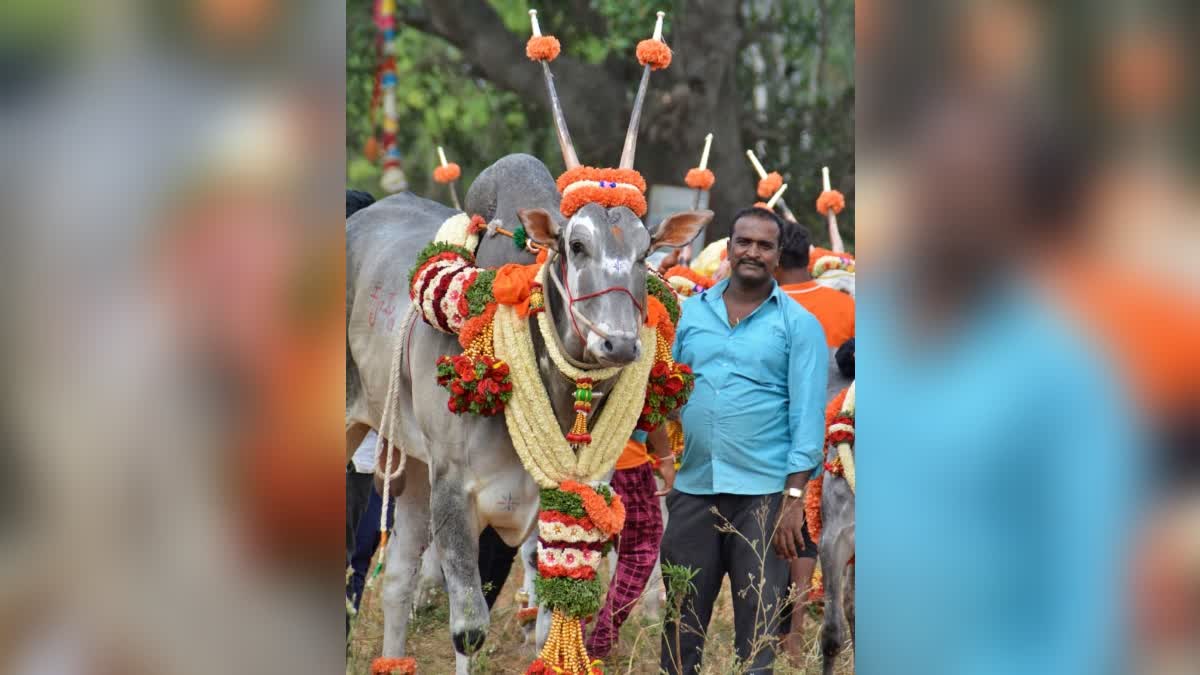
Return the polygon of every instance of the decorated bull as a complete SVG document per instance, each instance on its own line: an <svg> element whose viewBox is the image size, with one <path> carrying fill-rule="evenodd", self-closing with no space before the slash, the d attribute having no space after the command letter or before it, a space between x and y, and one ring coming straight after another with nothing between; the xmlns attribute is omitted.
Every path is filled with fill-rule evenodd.
<svg viewBox="0 0 1200 675"><path fill-rule="evenodd" d="M645 182L633 168L638 122L650 70L667 66L671 52L661 40L661 12L654 38L638 44L638 57L645 67L618 169L598 169L579 165L547 64L559 53L558 41L535 30L526 53L541 64L567 172L554 181L534 158L512 155L489 168L469 189L467 207L478 219L411 195L392 196L355 215L347 225L348 330L347 437L361 424L377 428L402 451L380 465L403 466L403 487L397 499L395 536L387 543L383 598L385 620L384 657L403 656L413 583L421 555L431 537L438 546L450 598L450 630L459 674L468 673L469 655L483 644L489 622L477 567L477 538L488 524L510 545L518 545L538 527L536 600L552 611L549 637L529 672L591 673L593 669L582 646L580 618L595 610L600 594L594 568L609 537L621 528L622 504L602 482L635 426L661 421L663 401L646 400L650 381L682 389L670 402L677 407L686 394L687 368L671 362L669 348L678 306L668 286L647 273L643 258L655 248L685 246L713 217L708 210L671 215L651 232L639 219L646 213ZM525 239L540 248L539 262L530 263Z"/></svg>

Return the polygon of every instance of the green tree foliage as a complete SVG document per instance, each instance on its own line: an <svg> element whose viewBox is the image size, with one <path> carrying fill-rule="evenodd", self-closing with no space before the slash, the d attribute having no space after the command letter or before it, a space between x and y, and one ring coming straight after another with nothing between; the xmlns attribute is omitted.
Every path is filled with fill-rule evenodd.
<svg viewBox="0 0 1200 675"><path fill-rule="evenodd" d="M739 119L740 147L756 149L767 168L781 171L790 185L785 199L819 244L828 240L825 223L812 206L821 188L820 166L829 165L835 186L846 194L848 204L839 221L847 245L853 245L854 89L853 0L738 0L737 25L711 27L738 40L735 97L722 92L720 103ZM422 22L429 9L419 0L397 0L401 17L396 38L398 142L411 191L448 203L446 188L431 181L438 145L444 145L449 159L463 166L460 195L480 171L505 153L526 152L542 158L555 174L562 165L544 97L522 97L486 78L484 64L471 63L446 35ZM543 28L561 38L565 54L627 81L628 101L618 102L626 117L641 73L631 55L638 40L648 37L657 9L667 10L666 38L678 55L687 36L673 32L671 19L689 10L689 1L645 2L633 0L569 0L531 3L526 0L490 0L505 27L523 42L528 33L528 8L537 7ZM376 31L372 19L373 0L347 0L347 183L380 196L379 168L363 158L363 145L372 131L369 110L378 60ZM724 157L725 164L714 164L720 188L737 191L714 196L720 221L732 214L722 211L755 201L753 170L745 158ZM699 144L679 139L669 150L680 157L668 166L638 156L650 182L682 183L682 174L699 160ZM654 142L655 111L671 107L649 108L642 127L643 145ZM650 89L669 85L658 75ZM560 82L560 95L572 95ZM595 139L579 138L578 145Z"/></svg>

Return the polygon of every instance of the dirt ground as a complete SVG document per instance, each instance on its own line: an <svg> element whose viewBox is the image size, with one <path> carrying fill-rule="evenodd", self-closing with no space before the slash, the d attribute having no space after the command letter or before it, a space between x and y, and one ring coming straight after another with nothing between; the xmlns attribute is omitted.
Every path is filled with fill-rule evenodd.
<svg viewBox="0 0 1200 675"><path fill-rule="evenodd" d="M474 658L471 673L520 675L535 657L533 646L525 646L523 634L515 615L515 594L521 584L522 570L516 564L492 612L488 638L481 651ZM455 661L448 628L449 609L444 594L434 604L420 611L410 623L407 654L416 658L420 675L453 675ZM603 665L607 675L658 675L661 623L636 610L622 628L618 646ZM382 651L383 620L376 583L366 591L348 648L347 675L369 675L370 662ZM727 581L714 612L706 648L703 673L707 675L734 673L732 608ZM791 660L781 656L776 663L775 672L780 675L805 675L821 673L821 658L817 639L820 631L819 614L813 614L805 620L803 653L800 659ZM849 675L854 672L852 655L848 649L839 659L836 675Z"/></svg>

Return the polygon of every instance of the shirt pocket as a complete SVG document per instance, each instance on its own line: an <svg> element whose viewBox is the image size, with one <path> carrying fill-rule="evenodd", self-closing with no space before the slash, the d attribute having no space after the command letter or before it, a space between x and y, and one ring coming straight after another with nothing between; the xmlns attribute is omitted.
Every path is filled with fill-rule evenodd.
<svg viewBox="0 0 1200 675"><path fill-rule="evenodd" d="M780 325L772 325L769 329L763 332L752 345L748 345L749 350L753 355L751 361L755 367L748 373L752 379L767 384L786 386L788 372L789 350L790 344L787 333L784 327Z"/></svg>

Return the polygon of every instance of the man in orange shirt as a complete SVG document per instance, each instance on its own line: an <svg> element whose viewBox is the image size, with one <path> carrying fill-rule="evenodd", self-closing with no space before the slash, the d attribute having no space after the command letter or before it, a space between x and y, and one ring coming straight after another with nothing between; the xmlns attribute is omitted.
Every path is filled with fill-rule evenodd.
<svg viewBox="0 0 1200 675"><path fill-rule="evenodd" d="M671 490L675 472L674 457L665 425L648 433L636 429L616 464L611 485L624 504L626 512L625 524L616 543L617 566L607 592L605 602L597 616L595 626L586 643L588 654L597 658L606 658L615 645L622 625L643 593L658 560L663 527L659 498ZM658 490L655 475L656 469L663 478L665 489ZM655 451L652 457L648 451L648 446Z"/></svg>
<svg viewBox="0 0 1200 675"><path fill-rule="evenodd" d="M828 347L834 350L855 335L854 323L855 303L850 295L819 284L812 279L809 270L810 247L807 232L803 226L793 223L787 223L782 236L781 254L776 278L782 289L787 295L798 302L816 317L824 330Z"/></svg>

